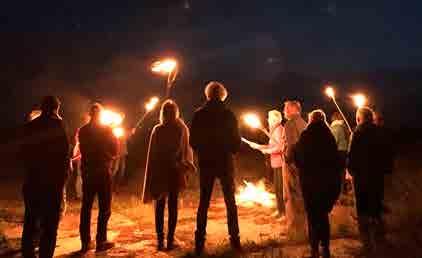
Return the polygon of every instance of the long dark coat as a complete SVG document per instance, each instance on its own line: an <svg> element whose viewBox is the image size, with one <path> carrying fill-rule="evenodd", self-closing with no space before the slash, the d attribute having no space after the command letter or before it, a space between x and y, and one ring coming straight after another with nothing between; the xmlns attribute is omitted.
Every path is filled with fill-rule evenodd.
<svg viewBox="0 0 422 258"><path fill-rule="evenodd" d="M181 175L178 173L187 173L195 169L193 163L193 152L189 145L189 131L183 120L179 119L175 121L166 123L161 123L155 126L151 134L148 153L142 198L144 203L161 198L171 192L180 191L180 179ZM180 164L184 164L186 168L185 172L180 170Z"/></svg>
<svg viewBox="0 0 422 258"><path fill-rule="evenodd" d="M339 195L341 187L341 168L339 160L339 155L335 139L328 126L325 122L316 122L308 125L302 133L298 142L294 149L294 156L296 165L299 170L299 175L306 208L314 207L323 209L324 212L330 212Z"/></svg>

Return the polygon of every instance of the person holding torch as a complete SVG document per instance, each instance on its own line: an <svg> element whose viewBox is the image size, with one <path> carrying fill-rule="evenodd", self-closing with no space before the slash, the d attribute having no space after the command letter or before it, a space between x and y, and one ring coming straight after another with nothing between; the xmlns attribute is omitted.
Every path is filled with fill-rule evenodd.
<svg viewBox="0 0 422 258"><path fill-rule="evenodd" d="M283 189L282 168L282 147L283 149L282 140L284 129L282 123L282 115L279 111L275 110L268 111L268 122L270 130L268 135L270 136L268 144L264 145L257 144L249 141L244 141L252 148L260 151L264 154L270 155L271 166L273 170L273 183L277 201L277 205L278 217L281 217L284 213Z"/></svg>

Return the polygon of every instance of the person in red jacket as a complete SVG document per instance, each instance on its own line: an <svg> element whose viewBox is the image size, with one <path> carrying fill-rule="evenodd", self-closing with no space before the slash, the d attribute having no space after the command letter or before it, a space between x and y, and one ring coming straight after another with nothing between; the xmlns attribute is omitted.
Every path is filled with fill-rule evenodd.
<svg viewBox="0 0 422 258"><path fill-rule="evenodd" d="M112 179L111 175L112 163L118 154L118 144L117 139L113 134L111 128L100 123L100 114L103 107L99 104L93 104L90 110L90 122L84 126L79 131L79 140L81 156L82 184L83 195L80 222L80 232L82 247L80 252L86 252L94 247L91 241L90 229L91 213L94 198L98 196L99 211L97 227L96 246L97 251L103 251L114 247L114 243L107 241L107 225L111 214L112 186Z"/></svg>

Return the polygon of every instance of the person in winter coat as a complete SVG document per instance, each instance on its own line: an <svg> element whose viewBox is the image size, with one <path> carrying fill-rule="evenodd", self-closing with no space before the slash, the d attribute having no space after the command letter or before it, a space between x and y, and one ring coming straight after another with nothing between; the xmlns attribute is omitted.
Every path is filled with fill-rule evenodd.
<svg viewBox="0 0 422 258"><path fill-rule="evenodd" d="M321 110L315 110L309 114L309 119L307 127L302 133L298 142L295 147L294 153L295 163L299 170L299 176L308 222L308 232L311 249L311 258L318 258L320 244L322 247L324 258L330 257L329 241L330 237L329 214L340 193L341 185L341 167L335 139L326 121L325 113Z"/></svg>
<svg viewBox="0 0 422 258"><path fill-rule="evenodd" d="M118 153L118 144L117 139L113 134L111 128L100 123L100 114L103 107L99 104L93 104L90 110L90 122L79 129L79 143L81 155L82 183L82 202L80 222L81 253L85 253L94 247L91 241L90 227L92 206L96 196L98 196L98 202L99 210L97 226L96 247L96 251L104 251L114 247L114 243L107 241L107 227L108 221L111 215L112 188L112 163Z"/></svg>
<svg viewBox="0 0 422 258"><path fill-rule="evenodd" d="M375 246L384 240L384 226L382 218L382 204L384 192L385 155L383 150L386 146L379 128L374 124L373 117L373 112L370 108L364 107L357 110L356 116L357 126L353 134L350 147L348 168L353 177L360 234L365 250L370 251L377 247Z"/></svg>
<svg viewBox="0 0 422 258"><path fill-rule="evenodd" d="M171 250L175 248L174 237L177 221L178 211L178 196L185 186L185 180L188 172L192 172L195 168L193 164L193 153L189 143L189 130L181 118L179 118L179 109L176 103L171 100L167 100L162 104L160 115L160 123L154 127L150 139L146 168L146 174L144 182L143 202L147 202L155 199L155 223L158 242L158 250L164 250L164 234L163 230L164 224L164 213L166 201L168 202L168 222L167 249Z"/></svg>
<svg viewBox="0 0 422 258"><path fill-rule="evenodd" d="M249 145L253 148L259 150L264 154L269 154L270 158L271 166L273 170L273 182L276 196L277 204L278 216L281 217L284 213L283 189L282 166L283 162L282 157L282 140L284 129L283 125L281 124L282 120L282 115L278 110L273 110L268 112L268 121L270 129L269 133L271 136L267 145L261 145L250 142Z"/></svg>
<svg viewBox="0 0 422 258"><path fill-rule="evenodd" d="M48 96L43 99L41 107L41 114L26 124L23 129L21 140L23 141L20 154L25 168L25 175L23 187L23 192L25 208L24 225L22 235L22 251L23 257L28 258L35 257L34 236L40 231L39 256L42 258L53 257L56 244L58 226L60 218L62 203L64 186L68 175L70 146L63 122L59 114L60 102L57 97Z"/></svg>
<svg viewBox="0 0 422 258"><path fill-rule="evenodd" d="M301 116L301 104L297 101L286 101L284 108L284 114L287 119L284 127L283 144L283 173L283 196L285 204L287 229L287 237L291 240L302 240L306 239L306 230L305 226L306 222L306 218L302 194L297 169L294 163L293 150L302 132L306 128L306 123Z"/></svg>
<svg viewBox="0 0 422 258"><path fill-rule="evenodd" d="M193 148L198 154L200 173L200 201L197 216L197 227L195 235L195 249L197 254L201 254L204 248L208 210L214 183L218 178L222 186L227 212L227 221L230 238L230 242L233 248L237 250L241 249L239 234L238 217L237 208L235 198L234 167L234 154L238 152L241 142L241 138L239 134L237 119L233 113L225 106L224 102L227 96L227 91L223 85L217 82L210 82L205 89L205 93L207 100L206 104L196 111L193 118L191 130L190 143Z"/></svg>

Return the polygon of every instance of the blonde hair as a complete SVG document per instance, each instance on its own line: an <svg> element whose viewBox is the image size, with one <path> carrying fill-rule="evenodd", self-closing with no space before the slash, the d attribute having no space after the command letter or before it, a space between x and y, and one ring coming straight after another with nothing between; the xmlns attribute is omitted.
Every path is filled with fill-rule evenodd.
<svg viewBox="0 0 422 258"><path fill-rule="evenodd" d="M177 104L172 100L166 100L162 105L160 111L160 123L165 123L177 120L178 119L180 115L179 112L179 108Z"/></svg>
<svg viewBox="0 0 422 258"><path fill-rule="evenodd" d="M282 121L282 116L281 112L280 112L277 110L272 110L268 112L268 117L269 119L274 118L278 120L278 121Z"/></svg>
<svg viewBox="0 0 422 258"><path fill-rule="evenodd" d="M226 89L223 84L220 83L215 81L212 81L208 83L205 89L205 95L207 99L207 100L211 100L216 99L222 101L223 101L227 98L228 94L227 90Z"/></svg>

